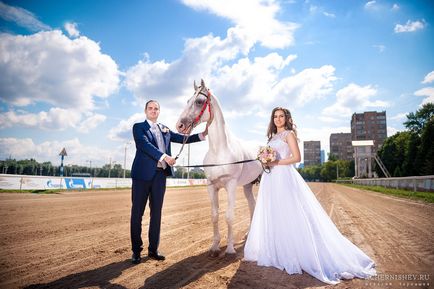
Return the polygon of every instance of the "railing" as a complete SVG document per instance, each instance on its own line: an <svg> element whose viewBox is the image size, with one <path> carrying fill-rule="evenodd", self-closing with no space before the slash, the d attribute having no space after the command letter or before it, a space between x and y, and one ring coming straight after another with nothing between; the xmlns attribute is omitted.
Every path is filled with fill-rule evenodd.
<svg viewBox="0 0 434 289"><path fill-rule="evenodd" d="M426 176L418 176L402 177L380 178L360 179L356 179L341 181L336 182L347 182L359 185L378 186L416 191L421 191L434 192L434 175L430 175Z"/></svg>
<svg viewBox="0 0 434 289"><path fill-rule="evenodd" d="M21 175L0 174L0 189L7 190L37 190L60 189L86 189L109 188L130 188L132 184L131 178L104 178L82 177L60 177ZM176 186L206 185L206 179L180 179L168 178L166 184L167 187Z"/></svg>

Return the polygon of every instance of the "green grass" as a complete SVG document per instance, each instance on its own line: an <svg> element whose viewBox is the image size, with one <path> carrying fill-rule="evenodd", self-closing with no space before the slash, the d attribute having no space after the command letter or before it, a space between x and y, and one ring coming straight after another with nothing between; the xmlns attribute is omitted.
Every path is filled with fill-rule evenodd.
<svg viewBox="0 0 434 289"><path fill-rule="evenodd" d="M373 191L389 195L393 195L399 197L417 200L421 200L425 202L432 203L434 203L434 193L432 192L415 192L407 190L400 189L388 188L380 186L371 186L359 185L343 183L338 183L341 185L347 186L360 189Z"/></svg>

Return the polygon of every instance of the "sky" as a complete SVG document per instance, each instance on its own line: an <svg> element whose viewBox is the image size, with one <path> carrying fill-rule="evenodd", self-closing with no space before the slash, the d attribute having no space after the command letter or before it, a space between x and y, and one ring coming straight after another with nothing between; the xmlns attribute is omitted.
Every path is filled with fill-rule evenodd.
<svg viewBox="0 0 434 289"><path fill-rule="evenodd" d="M174 130L177 120L187 101L193 94L193 81L203 79L219 101L228 127L248 148L253 149L266 144L266 133L272 109L277 106L288 107L298 128L299 145L302 152L303 141L320 140L322 149L329 153L329 138L331 133L350 132L351 114L367 111L386 111L388 137L403 129L407 113L414 112L427 102L434 102L434 5L432 1L393 1L229 0L129 0L58 1L50 0L26 1L3 1L0 6L0 160L33 158L40 162L47 161L60 165L59 153L64 146L68 154L64 164L96 167L112 162L130 167L135 153L132 134L133 123L145 121L144 105L148 99L158 100L161 106L159 121ZM190 145L190 164L201 164L208 147L207 141ZM178 160L178 165L188 164L186 148ZM181 146L173 145L172 151L175 155ZM201 125L194 132L201 132L205 126Z"/></svg>

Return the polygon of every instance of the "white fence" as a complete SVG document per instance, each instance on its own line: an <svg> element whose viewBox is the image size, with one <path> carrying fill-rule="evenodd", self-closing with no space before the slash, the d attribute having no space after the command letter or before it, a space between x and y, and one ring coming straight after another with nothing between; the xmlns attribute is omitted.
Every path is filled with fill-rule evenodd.
<svg viewBox="0 0 434 289"><path fill-rule="evenodd" d="M358 179L349 180L349 182L360 185L379 186L399 189L403 189L415 191L421 191L434 192L434 175L430 175L426 176L420 176L385 178Z"/></svg>
<svg viewBox="0 0 434 289"><path fill-rule="evenodd" d="M132 182L131 178L102 178L80 177L60 177L40 176L18 175L0 174L0 189L9 190L35 190L58 189L85 189L108 188L131 188ZM206 185L206 179L176 179L168 178L166 183L167 187L177 186Z"/></svg>

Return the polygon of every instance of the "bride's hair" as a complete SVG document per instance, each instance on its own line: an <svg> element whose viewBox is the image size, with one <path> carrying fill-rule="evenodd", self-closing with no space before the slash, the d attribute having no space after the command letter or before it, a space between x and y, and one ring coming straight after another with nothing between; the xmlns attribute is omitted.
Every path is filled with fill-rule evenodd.
<svg viewBox="0 0 434 289"><path fill-rule="evenodd" d="M276 107L272 110L270 122L269 124L267 133L268 141L270 141L273 136L277 133L277 128L275 124L274 123L274 116L275 112L280 110L281 111L285 114L285 125L284 123L285 130L293 131L296 137L297 137L297 133L296 126L291 116L291 114L289 110L285 108L281 107Z"/></svg>

